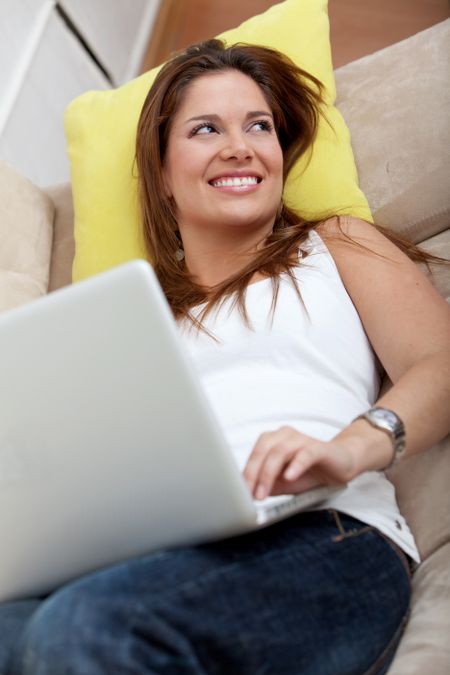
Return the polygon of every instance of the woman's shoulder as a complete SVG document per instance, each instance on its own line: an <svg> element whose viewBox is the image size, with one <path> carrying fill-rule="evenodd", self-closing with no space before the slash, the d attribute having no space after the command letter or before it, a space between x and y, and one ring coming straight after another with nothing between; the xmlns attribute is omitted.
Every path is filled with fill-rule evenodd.
<svg viewBox="0 0 450 675"><path fill-rule="evenodd" d="M354 239L365 239L370 240L382 238L386 240L376 226L369 222L350 215L342 215L328 218L320 222L315 229L317 233L324 241L340 242L342 246Z"/></svg>
<svg viewBox="0 0 450 675"><path fill-rule="evenodd" d="M328 253L334 261L336 265L345 264L352 252L364 253L375 253L377 249L389 240L381 234L373 224L352 216L346 215L331 217L318 223L308 234L305 247L311 251Z"/></svg>
<svg viewBox="0 0 450 675"><path fill-rule="evenodd" d="M408 256L375 226L356 218L343 217L326 221L317 227L320 236L324 239L337 267L343 283L359 314L372 346L393 382L433 345L444 345L448 339L449 311L446 303L412 259ZM414 341L409 338L414 335Z"/></svg>
<svg viewBox="0 0 450 675"><path fill-rule="evenodd" d="M382 233L382 229L367 221L348 215L343 215L327 219L318 224L316 228L317 233L324 242L339 268L350 268L350 272L355 269L354 264L358 260L362 266L373 265L377 267L384 262L385 265L394 264L406 265L407 269L415 265L409 258L395 243L395 235L391 238Z"/></svg>

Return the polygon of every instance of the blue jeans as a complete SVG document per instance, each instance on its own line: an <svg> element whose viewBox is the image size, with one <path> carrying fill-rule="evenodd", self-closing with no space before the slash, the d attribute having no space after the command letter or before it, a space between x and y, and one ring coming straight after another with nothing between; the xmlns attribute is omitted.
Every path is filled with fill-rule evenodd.
<svg viewBox="0 0 450 675"><path fill-rule="evenodd" d="M379 675L387 671L407 619L410 597L410 578L406 558L376 530L354 519L331 510L300 514L262 530L210 544L151 554L93 573L65 586L41 602L0 604L1 674L16 675Z"/></svg>

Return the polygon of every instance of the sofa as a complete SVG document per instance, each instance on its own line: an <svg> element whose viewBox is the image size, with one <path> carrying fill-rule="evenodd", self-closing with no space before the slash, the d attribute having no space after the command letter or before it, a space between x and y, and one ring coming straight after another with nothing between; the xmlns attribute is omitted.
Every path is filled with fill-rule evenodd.
<svg viewBox="0 0 450 675"><path fill-rule="evenodd" d="M448 121L450 98L450 19L408 39L345 66L335 72L338 96L337 104L350 130L360 184L367 197L376 221L411 239L436 255L450 259L450 125ZM437 675L450 674L450 470L450 440L446 439L425 453L405 461L390 472L389 477L395 486L399 504L413 531L423 560L414 574L411 616L390 669L389 675L418 675L427 672ZM7 311L71 283L71 267L75 249L71 189L69 183L41 189L0 161L0 311ZM443 296L450 300L450 267L434 266L427 273Z"/></svg>

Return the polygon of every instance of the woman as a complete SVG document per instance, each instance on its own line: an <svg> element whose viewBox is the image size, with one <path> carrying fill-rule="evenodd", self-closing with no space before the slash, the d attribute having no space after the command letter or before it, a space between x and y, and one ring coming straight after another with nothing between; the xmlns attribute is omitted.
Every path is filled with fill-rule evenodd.
<svg viewBox="0 0 450 675"><path fill-rule="evenodd" d="M210 41L182 53L162 69L145 102L138 127L137 152L144 231L158 274L182 335L255 499L296 493L318 484L349 484L318 510L297 515L260 531L208 545L163 552L123 563L72 583L40 603L3 608L6 617L23 613L10 630L14 645L9 672L35 675L120 673L342 675L386 672L408 616L411 562L419 560L414 540L396 505L393 490L382 472L399 459L426 449L449 433L446 405L450 366L448 343L450 320L447 306L411 260L427 260L417 248L362 221L348 217L306 222L281 201L284 181L295 160L312 146L321 102L321 84L272 50L240 45L227 49L219 41ZM395 385L379 399L380 363Z"/></svg>

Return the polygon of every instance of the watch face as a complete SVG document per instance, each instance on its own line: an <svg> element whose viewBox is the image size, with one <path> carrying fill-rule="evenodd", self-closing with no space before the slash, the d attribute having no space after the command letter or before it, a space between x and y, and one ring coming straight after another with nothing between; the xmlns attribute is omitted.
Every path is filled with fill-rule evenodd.
<svg viewBox="0 0 450 675"><path fill-rule="evenodd" d="M372 418L377 421L382 421L388 424L393 427L397 426L398 422L397 416L392 412L388 410L380 409L372 409L371 414Z"/></svg>
<svg viewBox="0 0 450 675"><path fill-rule="evenodd" d="M381 427L389 431L397 438L404 436L404 426L402 420L392 411L382 408L372 408L368 413L369 418L373 424Z"/></svg>

